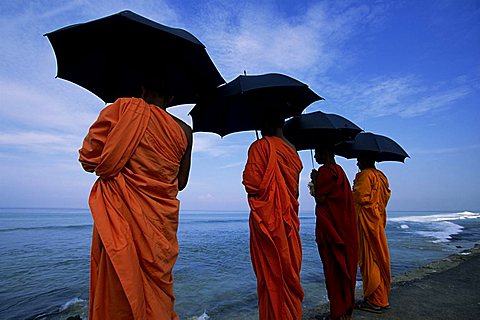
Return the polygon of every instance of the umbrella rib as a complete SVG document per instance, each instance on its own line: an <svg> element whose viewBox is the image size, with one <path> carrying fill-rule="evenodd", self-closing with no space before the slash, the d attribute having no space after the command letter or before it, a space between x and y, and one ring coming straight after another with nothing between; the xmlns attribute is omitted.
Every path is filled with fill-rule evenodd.
<svg viewBox="0 0 480 320"><path fill-rule="evenodd" d="M379 151L379 155L382 153L382 149L379 143L378 144L378 139L375 139L375 142L377 146L377 148Z"/></svg>

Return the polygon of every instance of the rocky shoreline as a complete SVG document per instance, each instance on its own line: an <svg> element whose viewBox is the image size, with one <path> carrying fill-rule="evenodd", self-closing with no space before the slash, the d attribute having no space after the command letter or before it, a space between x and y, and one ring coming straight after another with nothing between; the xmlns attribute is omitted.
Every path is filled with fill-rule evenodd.
<svg viewBox="0 0 480 320"><path fill-rule="evenodd" d="M381 314L375 314L359 310L354 310L353 319L453 319L457 320L470 319L478 319L480 315L480 244L472 248L449 256L441 260L435 261L414 270L393 277L390 299L391 309L385 311ZM316 308L304 310L303 320L316 320L328 316L328 305L323 305ZM360 289L356 294L359 301L362 297L362 293Z"/></svg>

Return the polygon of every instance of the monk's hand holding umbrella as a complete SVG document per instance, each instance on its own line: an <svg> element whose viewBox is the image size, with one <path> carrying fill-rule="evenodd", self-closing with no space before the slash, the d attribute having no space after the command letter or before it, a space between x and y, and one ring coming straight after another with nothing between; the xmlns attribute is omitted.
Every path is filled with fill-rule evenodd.
<svg viewBox="0 0 480 320"><path fill-rule="evenodd" d="M315 181L317 180L318 176L318 170L317 170L314 168L313 168L310 174L310 179L311 179L308 184L309 192L311 196L315 197Z"/></svg>

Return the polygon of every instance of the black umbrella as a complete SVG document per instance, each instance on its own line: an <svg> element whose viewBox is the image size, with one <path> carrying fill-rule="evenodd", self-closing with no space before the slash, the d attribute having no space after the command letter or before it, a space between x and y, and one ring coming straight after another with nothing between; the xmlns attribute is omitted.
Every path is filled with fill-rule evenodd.
<svg viewBox="0 0 480 320"><path fill-rule="evenodd" d="M129 11L122 12L93 21L69 26L46 34L54 50L57 61L57 77L70 81L90 91L106 102L112 102L121 97L139 96L141 85L146 77L161 77L167 83L169 91L174 97L173 105L191 103L196 103L199 95L206 90L210 90L225 82L209 57L203 44L191 34L185 30L167 27Z"/></svg>
<svg viewBox="0 0 480 320"><path fill-rule="evenodd" d="M300 114L312 102L323 99L301 82L283 74L270 73L262 75L242 75L213 91L210 96L198 103L191 111L194 132L212 132L223 136L235 132L260 129L263 118L269 115L276 115L285 119Z"/></svg>
<svg viewBox="0 0 480 320"><path fill-rule="evenodd" d="M389 137L367 132L362 132L357 135L353 141L346 141L336 146L335 154L342 156L349 159L352 158L358 158L359 154L363 152L367 152L371 154L375 157L375 161L379 162L386 161L395 161L404 162L405 158L409 156L401 146Z"/></svg>
<svg viewBox="0 0 480 320"><path fill-rule="evenodd" d="M285 123L284 132L285 137L295 146L297 150L315 149L316 146L323 145L334 145L343 141L352 139L363 130L349 120L337 114L329 114L318 111L294 117Z"/></svg>

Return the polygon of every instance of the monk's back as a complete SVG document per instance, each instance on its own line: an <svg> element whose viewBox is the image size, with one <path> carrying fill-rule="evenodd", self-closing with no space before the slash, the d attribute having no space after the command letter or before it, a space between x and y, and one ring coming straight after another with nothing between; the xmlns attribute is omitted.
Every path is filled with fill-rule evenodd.
<svg viewBox="0 0 480 320"><path fill-rule="evenodd" d="M151 116L146 131L137 148L126 166L131 169L134 173L162 182L170 184L175 182L178 172L181 160L185 152L187 144L186 138L183 130L177 122L165 111L153 105L149 105L151 112Z"/></svg>
<svg viewBox="0 0 480 320"><path fill-rule="evenodd" d="M277 139L278 141L276 146L277 150L277 154L279 161L279 168L281 172L283 177L285 177L285 182L287 187L295 198L298 194L299 182L299 175L303 167L300 158L295 150L281 139Z"/></svg>
<svg viewBox="0 0 480 320"><path fill-rule="evenodd" d="M300 280L301 261L302 257L298 213L298 182L302 164L298 155L292 147L281 138L273 136L267 136L255 142L250 147L246 166L243 175L243 183L248 194L248 200L251 211L249 219L250 237L250 251L253 269L257 278L257 288L259 311L259 319L281 319L290 320L302 318L302 301L304 295Z"/></svg>

